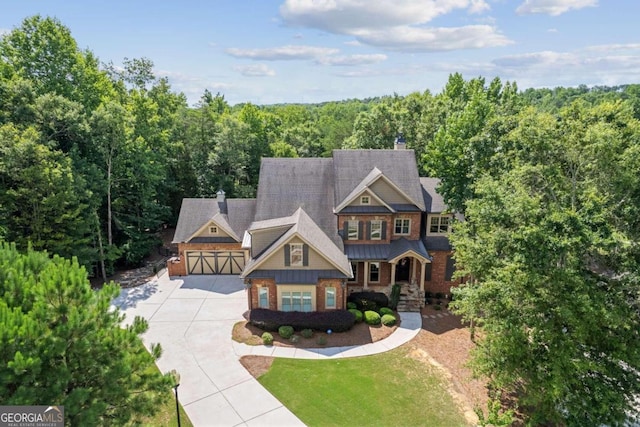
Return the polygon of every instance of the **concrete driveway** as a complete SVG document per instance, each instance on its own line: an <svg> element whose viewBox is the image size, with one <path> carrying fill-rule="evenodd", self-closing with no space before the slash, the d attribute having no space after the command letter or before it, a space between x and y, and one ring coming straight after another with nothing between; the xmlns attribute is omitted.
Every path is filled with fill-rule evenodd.
<svg viewBox="0 0 640 427"><path fill-rule="evenodd" d="M121 295L112 302L125 313L129 322L138 314L149 321L149 329L142 338L147 348L153 343L161 343L164 355L156 362L162 372L177 370L180 374L179 399L194 426L300 426L305 425L265 389L242 367L232 347L231 332L233 326L247 309L247 296L242 281L236 276L190 276L172 280L166 274L139 287L122 290Z"/></svg>

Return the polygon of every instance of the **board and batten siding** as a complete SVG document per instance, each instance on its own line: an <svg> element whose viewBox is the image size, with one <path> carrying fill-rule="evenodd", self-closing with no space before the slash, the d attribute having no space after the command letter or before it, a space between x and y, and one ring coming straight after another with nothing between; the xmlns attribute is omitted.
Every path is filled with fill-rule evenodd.
<svg viewBox="0 0 640 427"><path fill-rule="evenodd" d="M382 179L378 179L377 181L370 186L371 190L375 192L375 194L383 200L388 204L414 204L410 200L405 197L390 185Z"/></svg>
<svg viewBox="0 0 640 427"><path fill-rule="evenodd" d="M336 268L311 247L308 250L308 266L289 267L285 265L285 256L288 252L285 248L286 245L294 243L305 244L300 238L293 238L276 251L266 260L261 264L260 269L273 270L288 269L293 268L298 269L331 270Z"/></svg>
<svg viewBox="0 0 640 427"><path fill-rule="evenodd" d="M255 231L251 233L252 251L252 256L256 256L259 254L281 236L291 227L289 226L285 227L281 227L259 231Z"/></svg>

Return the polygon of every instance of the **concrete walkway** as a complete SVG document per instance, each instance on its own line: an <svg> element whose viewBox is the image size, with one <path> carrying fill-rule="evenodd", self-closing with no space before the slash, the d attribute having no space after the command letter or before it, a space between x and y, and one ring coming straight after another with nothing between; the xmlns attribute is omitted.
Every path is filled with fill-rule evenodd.
<svg viewBox="0 0 640 427"><path fill-rule="evenodd" d="M271 346L249 346L231 341L231 329L236 322L242 320L247 307L247 298L243 283L237 276L192 276L171 280L166 274L142 286L123 290L113 303L126 314L125 324L138 315L148 320L149 329L142 338L148 349L153 342L162 344L163 355L156 363L163 373L176 369L180 374L179 399L194 426L304 426L302 422L256 381L239 362L240 356L249 354L313 359L361 356L385 352L412 339L422 327L419 313L401 313L402 325L391 336L379 342L362 346L310 349L296 349Z"/></svg>

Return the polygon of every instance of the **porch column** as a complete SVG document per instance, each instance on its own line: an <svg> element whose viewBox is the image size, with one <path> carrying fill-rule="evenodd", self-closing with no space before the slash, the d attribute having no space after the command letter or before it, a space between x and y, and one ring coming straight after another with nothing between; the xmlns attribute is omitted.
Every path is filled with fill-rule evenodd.
<svg viewBox="0 0 640 427"><path fill-rule="evenodd" d="M396 262L392 262L391 265L391 272L390 285L391 285L395 284L396 266Z"/></svg>
<svg viewBox="0 0 640 427"><path fill-rule="evenodd" d="M426 261L422 261L424 262L421 262L420 281L420 290L424 292L425 276Z"/></svg>
<svg viewBox="0 0 640 427"><path fill-rule="evenodd" d="M412 258L412 273L411 282L412 284L415 283L416 276L417 274L416 275L417 268L416 270L417 264L417 260L416 258Z"/></svg>
<svg viewBox="0 0 640 427"><path fill-rule="evenodd" d="M364 289L366 289L368 288L369 270L369 263L368 261L364 261L364 269L363 273L364 277L363 284Z"/></svg>

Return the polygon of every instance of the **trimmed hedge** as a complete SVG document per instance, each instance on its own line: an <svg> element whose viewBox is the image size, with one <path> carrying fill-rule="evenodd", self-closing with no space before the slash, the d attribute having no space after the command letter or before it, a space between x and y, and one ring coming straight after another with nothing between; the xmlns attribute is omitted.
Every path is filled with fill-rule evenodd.
<svg viewBox="0 0 640 427"><path fill-rule="evenodd" d="M353 302L347 302L347 307L348 311L350 309L357 309L357 305Z"/></svg>
<svg viewBox="0 0 640 427"><path fill-rule="evenodd" d="M352 328L355 322L355 315L347 310L337 310L322 312L284 312L265 309L252 309L249 314L249 322L253 325L263 330L270 331L278 331L279 326L286 325L292 326L296 330L311 329L319 331L325 331L330 329L334 332L345 332Z"/></svg>
<svg viewBox="0 0 640 427"><path fill-rule="evenodd" d="M354 314L356 323L359 323L363 321L363 313L359 310L354 308L354 309L347 310L353 314Z"/></svg>
<svg viewBox="0 0 640 427"><path fill-rule="evenodd" d="M379 292L372 292L368 291L366 292L355 292L349 295L346 302L351 302L355 303L358 309L362 311L372 310L376 310L380 307L389 307L389 300L387 296L383 293Z"/></svg>
<svg viewBox="0 0 640 427"><path fill-rule="evenodd" d="M313 335L313 330L311 329L304 329L301 331L301 335L305 338L311 338Z"/></svg>
<svg viewBox="0 0 640 427"><path fill-rule="evenodd" d="M291 338L293 336L294 332L294 328L291 326L286 325L288 326L283 325L278 328L278 333L282 338L287 339Z"/></svg>
<svg viewBox="0 0 640 427"><path fill-rule="evenodd" d="M381 316L388 315L394 315L394 311L391 309L386 307L382 307L379 311L379 313Z"/></svg>
<svg viewBox="0 0 640 427"><path fill-rule="evenodd" d="M384 314L381 319L381 323L386 326L391 326L395 325L396 321L396 317L391 314Z"/></svg>
<svg viewBox="0 0 640 427"><path fill-rule="evenodd" d="M272 334L268 332L264 332L261 337L264 345L272 345L274 340L274 338Z"/></svg>
<svg viewBox="0 0 640 427"><path fill-rule="evenodd" d="M367 324L372 325L377 325L381 323L381 318L379 314L377 312L373 311L365 311L364 314L364 319Z"/></svg>

